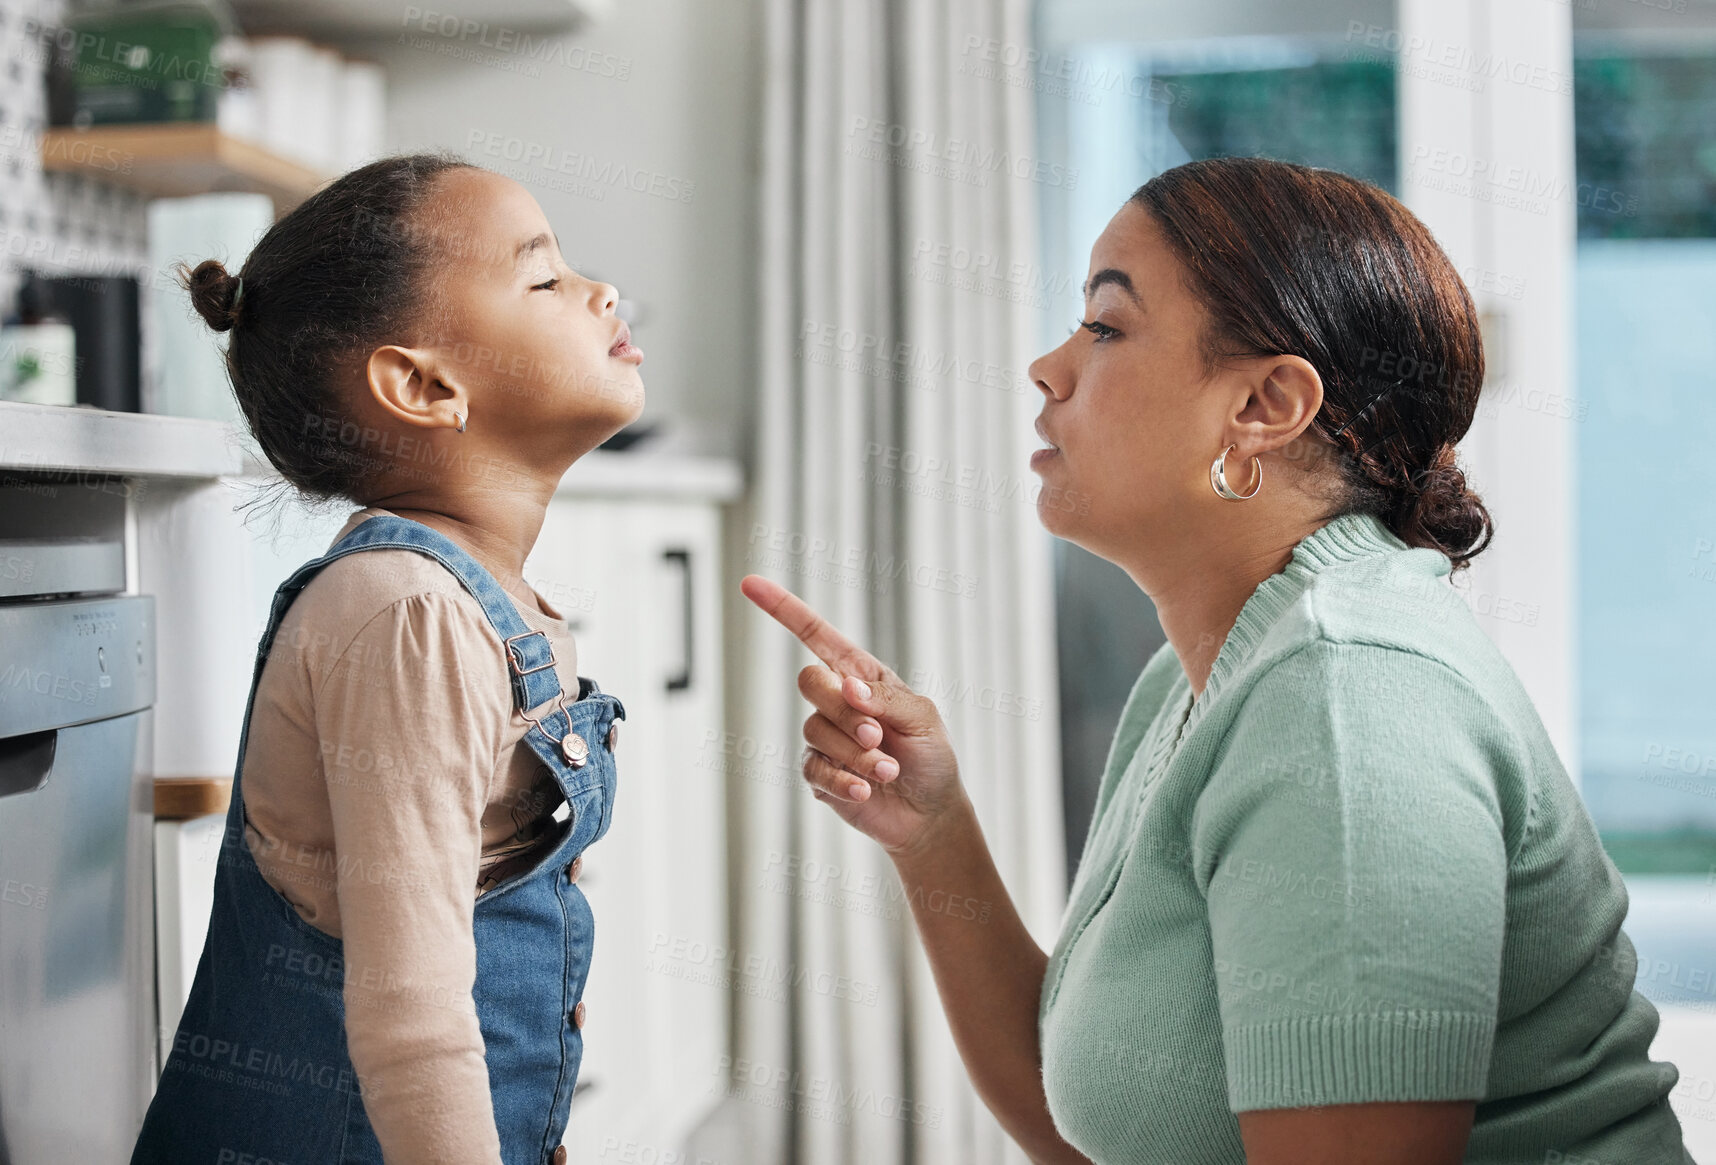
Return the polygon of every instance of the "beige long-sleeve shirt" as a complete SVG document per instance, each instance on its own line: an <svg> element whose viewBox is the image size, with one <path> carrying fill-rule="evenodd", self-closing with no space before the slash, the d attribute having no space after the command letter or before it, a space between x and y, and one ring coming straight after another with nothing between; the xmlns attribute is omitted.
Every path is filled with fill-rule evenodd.
<svg viewBox="0 0 1716 1165"><path fill-rule="evenodd" d="M443 565L415 550L371 549L333 561L305 587L282 621L258 684L242 774L246 840L263 876L309 924L342 940L348 1048L371 1123L389 1163L501 1165L481 1033L472 999L476 962L472 924L475 900L483 891L533 863L564 836L554 812L565 801L551 773L521 739L531 725L514 709L502 643L475 600ZM574 641L564 619L525 583L514 604L526 624L549 635L567 703L579 693ZM336 538L383 510L369 508L354 513Z"/></svg>

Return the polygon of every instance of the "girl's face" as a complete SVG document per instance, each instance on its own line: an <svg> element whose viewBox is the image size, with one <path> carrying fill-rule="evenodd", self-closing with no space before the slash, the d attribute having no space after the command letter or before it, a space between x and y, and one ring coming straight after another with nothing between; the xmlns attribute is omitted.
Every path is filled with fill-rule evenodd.
<svg viewBox="0 0 1716 1165"><path fill-rule="evenodd" d="M475 168L443 173L422 212L442 254L428 291L434 333L425 347L433 347L441 380L457 381L469 395L468 428L507 442L522 460L549 464L578 457L639 417L645 398L639 370L644 353L629 343L629 329L615 314L619 294L614 286L585 278L569 266L542 210L524 186L499 174Z"/></svg>

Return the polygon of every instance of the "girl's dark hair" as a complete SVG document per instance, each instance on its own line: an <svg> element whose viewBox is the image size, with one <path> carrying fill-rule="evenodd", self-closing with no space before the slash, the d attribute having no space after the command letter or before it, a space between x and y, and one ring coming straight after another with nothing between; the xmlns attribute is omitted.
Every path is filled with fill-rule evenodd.
<svg viewBox="0 0 1716 1165"><path fill-rule="evenodd" d="M1337 449L1343 497L1338 512L1372 512L1408 545L1438 549L1460 569L1489 544L1493 527L1488 511L1455 463L1455 447L1472 423L1485 370L1478 316L1465 284L1423 223L1386 191L1338 172L1258 158L1224 158L1193 162L1167 170L1140 187L1131 200L1150 212L1189 275L1190 289L1210 314L1203 352L1211 369L1230 358L1290 354L1305 358L1323 378L1324 402L1311 427Z"/></svg>
<svg viewBox="0 0 1716 1165"><path fill-rule="evenodd" d="M263 453L287 481L311 499L356 498L363 485L381 464L339 392L340 372L381 343L409 340L423 303L424 276L435 257L428 230L414 219L438 176L469 164L447 153L386 157L340 176L275 223L255 245L236 277L214 259L177 270L196 310L216 332L231 332L225 360L237 401Z"/></svg>

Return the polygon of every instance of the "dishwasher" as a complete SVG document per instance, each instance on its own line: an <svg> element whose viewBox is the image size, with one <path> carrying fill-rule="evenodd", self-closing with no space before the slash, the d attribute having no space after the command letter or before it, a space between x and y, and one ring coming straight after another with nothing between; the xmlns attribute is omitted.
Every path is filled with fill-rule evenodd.
<svg viewBox="0 0 1716 1165"><path fill-rule="evenodd" d="M124 593L124 547L118 539L40 538L0 539L0 1165L126 1162L151 1094L155 1073L152 845L153 784L140 750L140 728L155 697L154 600Z"/></svg>

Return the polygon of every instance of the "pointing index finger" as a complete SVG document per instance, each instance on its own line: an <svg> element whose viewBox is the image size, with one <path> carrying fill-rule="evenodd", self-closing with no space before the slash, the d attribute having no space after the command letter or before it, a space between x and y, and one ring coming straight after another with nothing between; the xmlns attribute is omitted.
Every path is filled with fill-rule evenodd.
<svg viewBox="0 0 1716 1165"><path fill-rule="evenodd" d="M795 635L820 659L839 674L880 680L884 678L884 669L875 657L851 641L795 594L769 579L754 574L743 577L740 586L741 592L762 610Z"/></svg>

